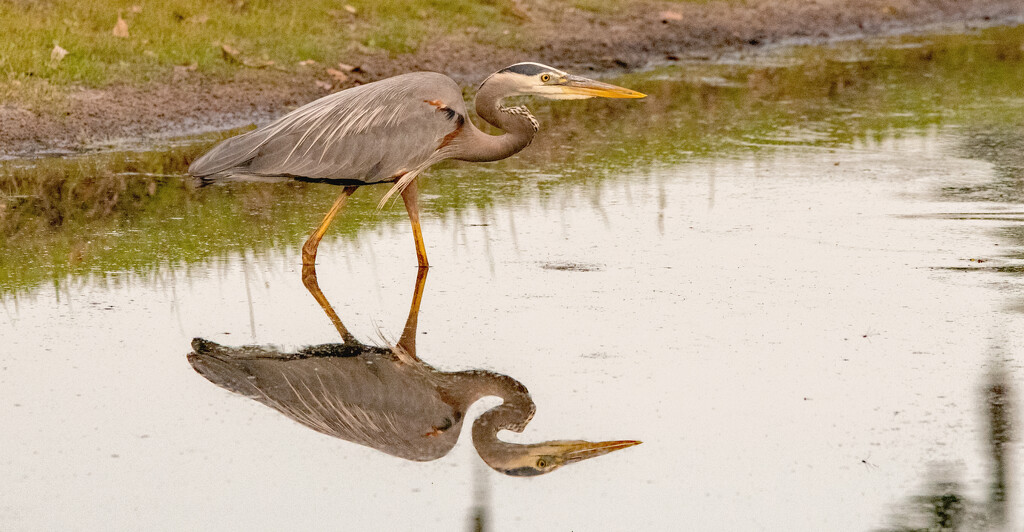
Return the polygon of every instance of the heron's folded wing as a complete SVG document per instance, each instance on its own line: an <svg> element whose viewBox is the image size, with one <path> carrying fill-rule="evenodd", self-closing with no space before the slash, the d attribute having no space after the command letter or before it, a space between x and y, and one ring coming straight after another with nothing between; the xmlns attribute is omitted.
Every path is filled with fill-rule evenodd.
<svg viewBox="0 0 1024 532"><path fill-rule="evenodd" d="M227 140L193 163L189 170L192 175L203 177L219 174L250 174L256 176L289 176L315 180L349 180L365 183L388 181L425 163L464 118L465 108L458 86L449 78L435 73L416 73L396 77L342 91L313 102L260 129Z"/></svg>

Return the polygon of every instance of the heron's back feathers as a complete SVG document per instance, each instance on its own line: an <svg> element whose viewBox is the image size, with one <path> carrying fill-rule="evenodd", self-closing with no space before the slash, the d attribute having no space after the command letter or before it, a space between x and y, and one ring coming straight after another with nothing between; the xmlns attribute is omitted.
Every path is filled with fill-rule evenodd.
<svg viewBox="0 0 1024 532"><path fill-rule="evenodd" d="M338 92L310 103L259 129L225 140L191 164L189 173L207 182L229 179L260 180L296 179L344 184L369 184L396 180L405 174L442 159L438 152L464 122L466 111L459 87L449 78L438 73L422 72L402 75Z"/></svg>

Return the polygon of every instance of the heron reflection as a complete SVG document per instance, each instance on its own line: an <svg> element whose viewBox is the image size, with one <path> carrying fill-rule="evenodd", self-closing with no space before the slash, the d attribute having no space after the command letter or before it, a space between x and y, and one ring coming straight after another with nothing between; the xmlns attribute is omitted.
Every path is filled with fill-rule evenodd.
<svg viewBox="0 0 1024 532"><path fill-rule="evenodd" d="M535 406L526 387L511 377L484 370L442 372L421 361L415 352L417 320L427 269L418 269L414 294L404 330L396 346L382 347L361 343L349 333L319 288L313 266L303 268L303 280L342 336L343 343L321 344L286 353L271 346L226 347L197 337L188 358L194 369L215 384L265 404L313 430L410 460L427 461L446 456L458 439L468 407L483 396L499 396L504 402L480 415L472 427L473 443L482 459L494 470L513 476L532 476L640 443L632 440L597 442L562 440L530 444L514 444L498 439L500 430L523 431L535 413Z"/></svg>

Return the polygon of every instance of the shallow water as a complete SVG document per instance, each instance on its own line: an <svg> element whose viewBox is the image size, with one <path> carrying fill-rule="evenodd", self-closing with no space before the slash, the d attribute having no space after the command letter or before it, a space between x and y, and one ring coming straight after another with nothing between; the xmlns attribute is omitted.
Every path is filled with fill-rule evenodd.
<svg viewBox="0 0 1024 532"><path fill-rule="evenodd" d="M341 340L301 280L299 246L338 190L322 186L254 185L191 189L176 173L210 141L168 151L12 165L0 222L7 235L0 271L3 311L0 315L0 415L9 429L0 434L0 523L11 529L472 529L476 522L497 530L867 530L927 527L959 504L962 529L1017 529L1024 524L1020 444L1024 267L1023 30L791 50L671 66L618 81L652 95L642 102L575 102L532 105L543 127L534 147L508 161L488 166L448 164L425 178L423 227L431 264L418 320L418 356L442 372L485 368L528 386L538 412L522 434L502 433L506 441L637 439L645 443L529 479L492 472L476 454L467 428L452 452L435 461L412 462L312 431L262 404L217 387L193 370L186 357L193 336L227 345L272 344L289 349ZM381 190L360 190L327 235L318 255L318 283L349 331L366 343L392 343L401 336L417 276L411 234L400 205L374 213ZM501 401L487 397L470 408L465 424Z"/></svg>

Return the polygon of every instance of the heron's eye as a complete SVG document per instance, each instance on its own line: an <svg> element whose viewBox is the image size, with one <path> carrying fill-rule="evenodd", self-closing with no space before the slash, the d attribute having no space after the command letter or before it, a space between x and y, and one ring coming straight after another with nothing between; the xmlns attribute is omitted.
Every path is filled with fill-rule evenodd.
<svg viewBox="0 0 1024 532"><path fill-rule="evenodd" d="M550 81L551 78L550 74L545 73L540 76L540 80L545 83L549 81Z"/></svg>
<svg viewBox="0 0 1024 532"><path fill-rule="evenodd" d="M546 467L547 463L545 459L542 458L538 459L537 464L536 464L538 468L542 468ZM543 76L547 76L546 74Z"/></svg>

